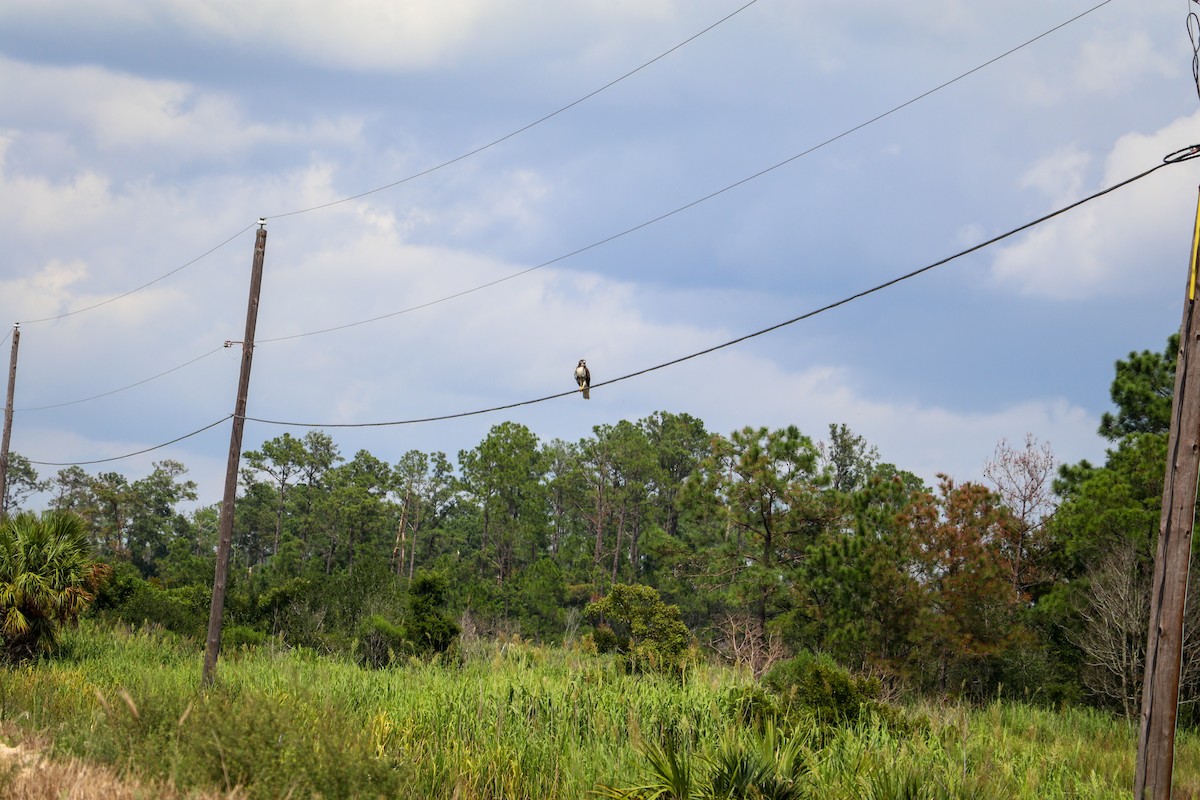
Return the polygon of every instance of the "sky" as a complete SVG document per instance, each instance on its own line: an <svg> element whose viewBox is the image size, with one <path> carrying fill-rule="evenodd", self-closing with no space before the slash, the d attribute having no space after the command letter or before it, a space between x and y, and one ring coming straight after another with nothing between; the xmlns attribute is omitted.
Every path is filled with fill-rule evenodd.
<svg viewBox="0 0 1200 800"><path fill-rule="evenodd" d="M1117 360L1138 349L1161 350L1183 311L1200 160L1171 165L1033 228L888 288L738 344L592 391L483 414L468 413L568 392L576 361L586 358L596 384L680 358L816 310L981 243L1157 166L1167 154L1200 142L1200 111L1183 0L1015 0L996 4L935 0L868 6L832 0L441 0L208 0L4 0L0 23L0 334L21 322L11 447L49 478L66 464L142 477L164 458L184 463L204 505L220 501L241 355L247 302L257 220L266 218L267 240L247 417L319 426L349 459L361 448L392 464L412 449L458 456L506 420L526 425L544 442L592 437L594 427L664 411L694 415L715 433L794 424L816 441L842 423L877 448L880 458L927 479L979 480L999 441L1048 443L1059 463L1103 459L1105 443L1096 433ZM242 450L313 428L247 421ZM337 427L458 415L455 419L413 424Z"/></svg>

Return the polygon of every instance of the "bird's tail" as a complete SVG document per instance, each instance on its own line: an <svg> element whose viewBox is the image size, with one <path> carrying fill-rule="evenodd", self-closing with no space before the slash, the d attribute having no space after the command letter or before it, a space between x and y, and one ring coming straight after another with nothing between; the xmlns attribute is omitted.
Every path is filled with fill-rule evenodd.
<svg viewBox="0 0 1200 800"><path fill-rule="evenodd" d="M583 397L585 400L590 398L590 386L585 386L582 390Z"/></svg>

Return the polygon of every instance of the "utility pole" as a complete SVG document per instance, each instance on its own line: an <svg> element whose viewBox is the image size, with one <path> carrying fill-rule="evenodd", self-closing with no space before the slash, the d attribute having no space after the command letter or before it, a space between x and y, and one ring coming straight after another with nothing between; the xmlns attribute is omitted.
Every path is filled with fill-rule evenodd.
<svg viewBox="0 0 1200 800"><path fill-rule="evenodd" d="M1200 465L1200 321L1195 318L1198 262L1200 258L1200 201L1198 203L1178 353L1162 507L1152 592L1134 790L1135 800L1170 800L1181 669L1184 615Z"/></svg>
<svg viewBox="0 0 1200 800"><path fill-rule="evenodd" d="M266 242L265 218L260 218L255 245L244 339L241 343L243 352L232 426L223 501L219 524L219 540L202 678L202 687L210 686L214 683L216 663L219 654L224 602L233 528L235 499L255 334ZM226 347L239 343L226 341Z"/></svg>
<svg viewBox="0 0 1200 800"><path fill-rule="evenodd" d="M7 397L4 412L2 437L0 437L0 518L6 506L7 493L7 482L15 386L16 372L20 335L19 324L14 322L7 389Z"/></svg>

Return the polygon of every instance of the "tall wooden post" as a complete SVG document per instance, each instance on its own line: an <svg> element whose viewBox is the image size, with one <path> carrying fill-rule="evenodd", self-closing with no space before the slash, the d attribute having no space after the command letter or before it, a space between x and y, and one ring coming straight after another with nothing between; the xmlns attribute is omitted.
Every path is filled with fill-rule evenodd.
<svg viewBox="0 0 1200 800"><path fill-rule="evenodd" d="M1184 616L1200 461L1200 325L1195 318L1198 262L1200 258L1200 205L1198 201L1176 372L1163 499L1151 601L1134 791L1135 800L1170 800L1181 669Z"/></svg>
<svg viewBox="0 0 1200 800"><path fill-rule="evenodd" d="M19 323L15 323L12 334L12 340L7 390L7 396L3 418L3 431L0 437L0 518L6 506L7 494L7 479L8 471L16 372L20 336Z"/></svg>
<svg viewBox="0 0 1200 800"><path fill-rule="evenodd" d="M265 219L260 219L255 245L244 339L241 343L243 352L232 427L223 500L219 524L219 540L202 677L202 686L211 686L214 681L216 664L219 653L224 603L233 528L235 499L247 400L266 241Z"/></svg>

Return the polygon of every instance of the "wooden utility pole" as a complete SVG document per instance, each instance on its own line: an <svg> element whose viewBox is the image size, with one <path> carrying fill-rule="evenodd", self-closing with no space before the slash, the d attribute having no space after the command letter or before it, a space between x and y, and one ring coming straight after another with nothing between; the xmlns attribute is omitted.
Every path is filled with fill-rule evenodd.
<svg viewBox="0 0 1200 800"><path fill-rule="evenodd" d="M243 353L229 448L224 494L219 523L219 540L202 678L202 687L211 686L214 681L216 664L219 653L224 603L233 528L235 499L256 326L266 241L265 219L260 219L255 245L244 339L241 343ZM226 341L226 346L238 343Z"/></svg>
<svg viewBox="0 0 1200 800"><path fill-rule="evenodd" d="M3 432L0 438L0 518L6 506L7 494L7 483L15 386L16 372L20 336L19 323L15 323L12 334L12 340L7 390L7 396L3 420Z"/></svg>
<svg viewBox="0 0 1200 800"><path fill-rule="evenodd" d="M1198 201L1176 371L1164 490L1151 601L1134 791L1135 800L1170 800L1181 669L1184 615L1200 462L1200 321L1195 319L1198 262L1200 258L1200 205Z"/></svg>

